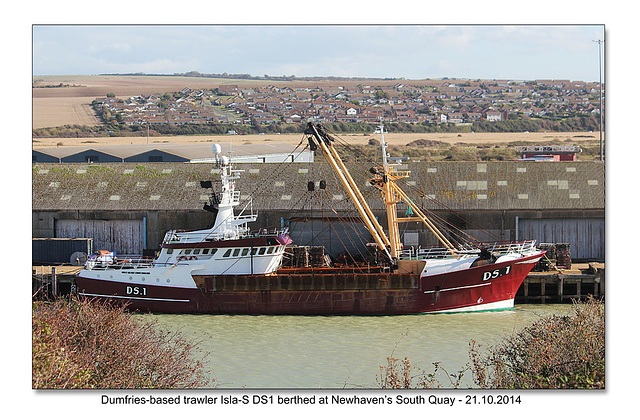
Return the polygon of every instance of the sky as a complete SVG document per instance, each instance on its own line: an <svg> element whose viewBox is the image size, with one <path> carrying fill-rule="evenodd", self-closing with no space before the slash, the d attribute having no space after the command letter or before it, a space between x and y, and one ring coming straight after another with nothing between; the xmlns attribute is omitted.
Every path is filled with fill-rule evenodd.
<svg viewBox="0 0 640 420"><path fill-rule="evenodd" d="M605 25L367 25L60 25L33 24L32 29L32 75L81 75L116 73L145 73L170 74L187 72L245 74L256 76L328 76L417 79L438 78L534 80L539 79L565 79L591 82L599 80L599 47L593 40L605 40Z"/></svg>

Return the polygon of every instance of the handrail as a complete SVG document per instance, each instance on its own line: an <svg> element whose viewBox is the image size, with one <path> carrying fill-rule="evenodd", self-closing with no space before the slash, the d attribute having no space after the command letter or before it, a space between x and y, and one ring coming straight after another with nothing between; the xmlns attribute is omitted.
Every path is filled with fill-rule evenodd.
<svg viewBox="0 0 640 420"><path fill-rule="evenodd" d="M228 233L222 233L200 232L196 234L187 232L178 234L173 231L168 232L165 236L164 243L179 243L202 242L206 240L237 239L243 239L255 237L261 237L277 235L283 235L288 233L288 228L284 227L285 228L277 228L269 229L265 228L251 229L241 229Z"/></svg>
<svg viewBox="0 0 640 420"><path fill-rule="evenodd" d="M402 249L401 258L409 259L418 258L441 258L468 255L479 255L482 249L486 249L494 255L498 256L513 253L521 253L532 252L536 250L536 240L526 240L528 241L508 242L478 243L461 245L457 248L455 254L446 248L442 247L413 248L413 247Z"/></svg>

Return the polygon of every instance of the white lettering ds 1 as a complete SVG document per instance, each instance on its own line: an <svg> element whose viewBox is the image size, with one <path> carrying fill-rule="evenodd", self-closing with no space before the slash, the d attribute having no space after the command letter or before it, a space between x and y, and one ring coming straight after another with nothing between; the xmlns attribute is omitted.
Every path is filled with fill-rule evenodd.
<svg viewBox="0 0 640 420"><path fill-rule="evenodd" d="M509 274L511 267L512 266L507 266L502 268L491 271L485 272L483 274L482 281L486 281L500 277Z"/></svg>
<svg viewBox="0 0 640 420"><path fill-rule="evenodd" d="M126 289L126 293L127 295L140 296L146 296L147 294L147 289L146 287L134 286L127 286Z"/></svg>

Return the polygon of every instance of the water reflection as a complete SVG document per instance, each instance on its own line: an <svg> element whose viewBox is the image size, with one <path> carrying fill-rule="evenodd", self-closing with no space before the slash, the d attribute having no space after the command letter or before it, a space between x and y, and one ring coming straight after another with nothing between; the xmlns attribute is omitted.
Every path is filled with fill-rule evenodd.
<svg viewBox="0 0 640 420"><path fill-rule="evenodd" d="M376 388L376 376L389 355L399 358L408 357L412 363L427 371L432 371L432 362L439 362L452 374L465 366L468 361L469 341L474 340L482 344L493 345L506 335L536 320L541 315L569 313L571 305L520 305L511 311L457 314L362 317L358 316L248 316L174 315L140 315L157 319L161 326L177 330L199 342L198 348L209 353L207 361L219 388L236 388L280 389L303 388L309 389ZM471 373L467 373L463 382L467 387L472 385Z"/></svg>

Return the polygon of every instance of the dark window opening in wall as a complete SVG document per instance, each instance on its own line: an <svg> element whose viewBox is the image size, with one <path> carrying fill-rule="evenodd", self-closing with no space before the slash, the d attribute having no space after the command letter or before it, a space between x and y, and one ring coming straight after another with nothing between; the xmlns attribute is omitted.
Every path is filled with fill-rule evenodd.
<svg viewBox="0 0 640 420"><path fill-rule="evenodd" d="M87 155L86 158L87 163L94 163L99 161L99 156L97 155Z"/></svg>
<svg viewBox="0 0 640 420"><path fill-rule="evenodd" d="M149 162L163 162L163 156L161 155L150 155L149 158Z"/></svg>

